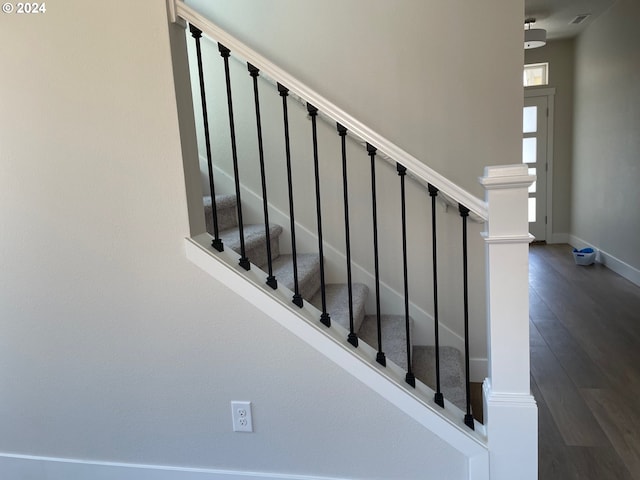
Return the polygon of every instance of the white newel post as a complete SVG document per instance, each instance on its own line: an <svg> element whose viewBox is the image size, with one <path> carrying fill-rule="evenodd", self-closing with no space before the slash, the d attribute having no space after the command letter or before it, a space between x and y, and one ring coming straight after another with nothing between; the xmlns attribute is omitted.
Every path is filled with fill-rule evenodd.
<svg viewBox="0 0 640 480"><path fill-rule="evenodd" d="M528 289L528 247L533 238L528 232L528 188L537 177L528 174L527 164L505 166L485 167L485 176L480 178L480 183L484 186L488 210L488 219L484 234L486 245L487 279L489 376L484 383L485 420L490 449L490 480L538 480L538 467L537 406L530 390L529 300Z"/></svg>

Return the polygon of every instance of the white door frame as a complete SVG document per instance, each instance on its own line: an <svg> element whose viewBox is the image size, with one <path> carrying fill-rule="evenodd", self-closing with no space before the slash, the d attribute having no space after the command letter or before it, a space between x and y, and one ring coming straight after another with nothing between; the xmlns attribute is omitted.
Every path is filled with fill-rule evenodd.
<svg viewBox="0 0 640 480"><path fill-rule="evenodd" d="M546 156L547 166L545 170L538 169L537 176L545 174L546 186L546 213L547 219L545 227L546 239L547 243L555 243L553 233L553 204L552 200L553 196L553 155L554 110L555 88L524 88L524 98L539 97L547 97L547 106L548 110L547 121L547 149Z"/></svg>

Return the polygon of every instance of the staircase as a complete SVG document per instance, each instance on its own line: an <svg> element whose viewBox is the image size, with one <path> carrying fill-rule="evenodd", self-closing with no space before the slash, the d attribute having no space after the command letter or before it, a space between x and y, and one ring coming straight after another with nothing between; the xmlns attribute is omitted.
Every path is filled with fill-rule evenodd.
<svg viewBox="0 0 640 480"><path fill-rule="evenodd" d="M453 347L440 347L441 388L444 396L461 410L465 408L464 375L462 353ZM405 318L399 315L381 315L381 321L386 357L404 370L407 370L407 346L405 340ZM297 255L299 287L304 300L321 311L320 274L320 262L317 254L301 253ZM351 285L354 317L354 328L360 341L364 342L373 347L376 343L377 329L377 317L364 311L369 289L365 284L355 283ZM216 195L217 217L220 230L220 237L228 248L240 254L240 240L235 195ZM280 237L283 231L280 225L270 225L271 252L273 263L273 273L281 285L293 291L293 269L292 254L280 254ZM332 321L349 330L348 284L327 284L325 288L327 307ZM436 390L435 369L435 350L433 346L411 345L414 371L416 378L432 389ZM254 266L262 269L267 263L266 238L264 225L244 224L246 254ZM205 196L203 200L207 232L213 235L212 210L212 201L210 196Z"/></svg>
<svg viewBox="0 0 640 480"><path fill-rule="evenodd" d="M527 221L528 188L535 179L523 164L488 167L480 181L487 195L484 202L354 118L179 0L168 0L173 22L187 21L195 50L191 57L198 74L191 77L198 122L202 122L201 147L206 147L206 167L185 157L185 170L208 171L208 189L215 197L203 199L208 234L192 223L193 237L186 239L188 259L216 278L439 437L467 459L470 480L534 479L537 474L537 410L529 389L527 252L530 239ZM472 264L473 278L486 278L488 376L483 385L485 426L474 422L470 405L470 361L469 256L478 257L480 237L484 243L484 269ZM446 317L463 319L452 331L464 346L464 354L439 342L439 302L446 295ZM413 331L421 327L423 334L427 323L433 330L434 345L414 345ZM419 259L418 287L410 288L407 274L410 254ZM202 34L213 40L205 53L221 62L214 73L203 61ZM347 268L347 284L334 271L331 282L326 282L328 259ZM485 224L482 236L472 229L474 245L468 252L468 219ZM355 264L364 283L374 276L376 289L352 281L351 267ZM374 259L374 269L351 260L352 245L354 254ZM391 280L382 295L378 259ZM438 199L452 208L446 216L436 212ZM349 213L349 196L357 195L358 213ZM283 233L291 237L291 256L280 240ZM321 219L323 213L344 217L344 230L337 226L339 218ZM251 192L257 201L246 206L242 190ZM284 228L269 221L269 211L276 212ZM201 197L190 192L190 212ZM267 198L269 183L278 196L274 202ZM216 186L221 186L219 172L223 175L224 195L216 195ZM216 94L209 106L205 84ZM259 86L268 90L262 108ZM248 74L251 80L237 83L231 80ZM438 268L445 272L439 294ZM388 236L379 250L378 232ZM423 316L418 323L410 315L411 309ZM296 246L296 229L306 237ZM483 279L470 286L482 292ZM416 227L427 216L430 227ZM483 341L484 332L475 332L475 341ZM321 185L331 193L321 200ZM357 232L361 237L350 243L350 233ZM370 294L376 302L375 314L371 309ZM294 189L297 214L306 213L294 219ZM209 119L215 120L216 128L209 130ZM245 115L236 122L238 111ZM302 134L307 146L301 147Z"/></svg>

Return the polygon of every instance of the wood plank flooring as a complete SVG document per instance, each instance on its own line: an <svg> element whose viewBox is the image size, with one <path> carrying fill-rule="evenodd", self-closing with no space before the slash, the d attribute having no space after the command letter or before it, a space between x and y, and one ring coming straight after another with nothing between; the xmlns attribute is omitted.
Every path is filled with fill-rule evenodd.
<svg viewBox="0 0 640 480"><path fill-rule="evenodd" d="M601 265L575 266L569 245L531 245L530 253L531 388L539 407L539 479L640 480L640 288Z"/></svg>

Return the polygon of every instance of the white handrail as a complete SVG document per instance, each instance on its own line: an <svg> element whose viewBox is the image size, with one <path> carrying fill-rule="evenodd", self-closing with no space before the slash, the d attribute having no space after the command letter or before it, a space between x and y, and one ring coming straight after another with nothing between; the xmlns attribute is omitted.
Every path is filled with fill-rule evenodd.
<svg viewBox="0 0 640 480"><path fill-rule="evenodd" d="M353 117L291 75L280 68L233 36L187 5L181 0L169 0L169 9L172 22L182 19L198 28L206 35L230 49L235 54L260 69L261 73L280 83L301 99L312 104L324 114L345 127L351 134L376 147L379 154L405 166L410 174L419 181L431 184L453 200L464 205L473 213L485 221L488 219L488 210L485 202L467 191L432 169L404 150Z"/></svg>

